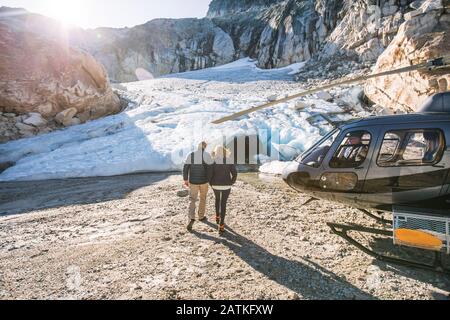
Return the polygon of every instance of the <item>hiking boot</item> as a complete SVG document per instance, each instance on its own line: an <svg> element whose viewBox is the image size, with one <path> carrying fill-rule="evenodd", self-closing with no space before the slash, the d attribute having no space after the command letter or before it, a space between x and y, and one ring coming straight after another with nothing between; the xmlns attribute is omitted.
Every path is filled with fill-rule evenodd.
<svg viewBox="0 0 450 320"><path fill-rule="evenodd" d="M219 234L223 234L225 231L225 225L220 225L218 229L219 233Z"/></svg>
<svg viewBox="0 0 450 320"><path fill-rule="evenodd" d="M195 223L195 220L191 220L188 225L187 228L188 231L191 232L192 232L194 223Z"/></svg>
<svg viewBox="0 0 450 320"><path fill-rule="evenodd" d="M219 225L220 223L220 217L218 214L216 217L216 224Z"/></svg>

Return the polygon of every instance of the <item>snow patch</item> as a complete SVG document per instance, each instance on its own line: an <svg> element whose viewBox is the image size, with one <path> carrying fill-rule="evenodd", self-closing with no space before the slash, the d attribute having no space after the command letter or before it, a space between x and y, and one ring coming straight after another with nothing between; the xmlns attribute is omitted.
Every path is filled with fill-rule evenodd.
<svg viewBox="0 0 450 320"><path fill-rule="evenodd" d="M299 73L304 67L307 64L307 60L306 62L296 63L289 66L288 66L292 71L288 73L290 75L294 75Z"/></svg>
<svg viewBox="0 0 450 320"><path fill-rule="evenodd" d="M272 161L262 165L259 170L262 173L274 175L282 175L283 171L293 162Z"/></svg>

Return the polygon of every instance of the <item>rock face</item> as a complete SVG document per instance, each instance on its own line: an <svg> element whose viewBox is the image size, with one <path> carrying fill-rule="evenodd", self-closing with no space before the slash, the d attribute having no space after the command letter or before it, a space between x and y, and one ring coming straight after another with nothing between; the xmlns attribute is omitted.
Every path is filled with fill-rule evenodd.
<svg viewBox="0 0 450 320"><path fill-rule="evenodd" d="M270 6L274 4L285 2L285 0L212 0L210 4L208 13L208 17L215 17L228 16L234 14L239 14L244 12L255 11L265 9Z"/></svg>
<svg viewBox="0 0 450 320"><path fill-rule="evenodd" d="M355 56L362 62L374 62L389 44L403 21L403 14L408 10L409 0L365 0L361 1L337 0L212 0L207 18L174 20L168 19L158 19L133 28L117 29L102 28L94 30L71 32L71 43L85 49L106 66L111 79L115 82L128 82L176 72L190 71L222 64L247 56L258 60L258 66L265 68L282 67L293 63L307 60L319 54L327 57L343 53Z"/></svg>
<svg viewBox="0 0 450 320"><path fill-rule="evenodd" d="M404 20L404 13L410 10L409 5L412 1L402 0L384 0L378 1L366 0L364 1L345 1L343 8L339 15L340 18L338 23L327 39L321 54L327 56L337 53L347 53L357 55L360 61L375 61L390 43L397 33L399 27Z"/></svg>
<svg viewBox="0 0 450 320"><path fill-rule="evenodd" d="M116 82L134 81L141 78L138 74L144 71L154 76L170 73L194 70L226 63L239 58L250 57L258 60L258 66L265 68L281 67L297 62L308 60L316 56L329 58L337 54L352 56L359 62L375 62L378 56L384 51L396 34L412 1L408 0L364 0L360 1L338 0L212 0L207 18L177 20L157 19L143 25L127 29L107 29L103 28L85 32L82 37L72 37L73 43L87 50L106 66L111 79Z"/></svg>
<svg viewBox="0 0 450 320"><path fill-rule="evenodd" d="M299 1L295 0L285 1L231 1L215 0L211 3L208 15L214 23L230 34L234 43L234 47L238 49L236 53L238 57L249 56L258 60L260 67L268 68L279 67L310 59L312 55L319 51L321 43L323 43L329 32L335 27L342 1L329 1L326 7L322 8L319 1Z"/></svg>
<svg viewBox="0 0 450 320"><path fill-rule="evenodd" d="M117 82L126 82L149 79L153 76L160 76L166 74L201 69L231 62L235 56L233 42L229 35L215 25L208 19L158 19L130 29L113 29L103 28L92 31L87 31L82 39L73 39L74 43L87 50L106 66L112 81Z"/></svg>
<svg viewBox="0 0 450 320"><path fill-rule="evenodd" d="M405 0L365 0L361 1L339 0L314 0L302 1L298 0L272 1L257 0L253 1L241 1L215 0L211 3L208 16L218 25L232 36L239 55L258 59L260 66L268 68L284 66L291 63L310 59L315 56L329 57L338 54L354 55L360 62L373 62L391 42L403 20L404 13L408 11L411 1Z"/></svg>
<svg viewBox="0 0 450 320"><path fill-rule="evenodd" d="M416 10L408 13L405 17L406 21L401 26L398 33L390 45L377 61L375 72L379 72L412 64L447 55L450 51L450 13L444 9L443 1L438 0L422 1L422 5ZM365 88L366 93L369 98L385 108L396 109L402 109L408 111L414 111L420 108L426 98L436 92L450 90L450 76L448 69L441 72L430 72L426 71L414 72L375 79L368 82Z"/></svg>
<svg viewBox="0 0 450 320"><path fill-rule="evenodd" d="M53 127L51 123L59 113L71 110L72 118L78 116L86 121L97 118L120 111L120 100L113 92L105 70L90 54L71 47L66 42L49 39L27 31L25 28L11 28L0 20L0 112L13 115L9 117L1 116L0 121L0 134L3 141L39 133ZM65 126L73 124L73 122L64 121L60 123Z"/></svg>

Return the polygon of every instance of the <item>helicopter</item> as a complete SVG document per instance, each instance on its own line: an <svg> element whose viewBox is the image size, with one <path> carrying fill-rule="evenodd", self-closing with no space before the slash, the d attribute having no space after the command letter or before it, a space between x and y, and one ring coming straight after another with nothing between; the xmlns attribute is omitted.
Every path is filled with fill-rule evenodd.
<svg viewBox="0 0 450 320"><path fill-rule="evenodd" d="M404 263L415 266L444 270L440 262L441 258L439 254L443 252L450 254L450 106L450 92L433 95L418 113L412 114L376 117L353 121L333 130L309 150L304 153L292 164L286 168L283 174L284 181L295 190L309 194L316 199L323 199L343 203L356 208L382 223L391 225L394 229L389 231L329 223L331 230L367 253L381 260ZM355 231L388 236L394 234L395 243L424 249L435 250L437 255L432 265L417 264L379 255L355 240L349 235L349 231ZM373 214L366 209L372 209L378 212L394 212L394 221L389 221Z"/></svg>
<svg viewBox="0 0 450 320"><path fill-rule="evenodd" d="M368 228L363 226L328 223L330 230L367 254L379 260L442 272L450 275L450 269L444 267L443 260L444 255L450 255L450 91L436 94L430 97L419 111L415 113L374 117L352 120L337 126L309 149L303 153L284 170L282 178L294 190L312 196L304 205L319 199L342 203L359 210L368 217L382 224L384 228ZM372 78L424 69L430 70L446 68L450 63L449 57L443 57L423 63L381 73L334 83L239 112L213 122L217 124L233 120L256 111L303 96L344 84L357 83ZM434 258L431 264L378 253L351 236L352 232L391 237L396 246L411 247L434 252ZM383 215L387 212L393 214L393 220L387 220Z"/></svg>

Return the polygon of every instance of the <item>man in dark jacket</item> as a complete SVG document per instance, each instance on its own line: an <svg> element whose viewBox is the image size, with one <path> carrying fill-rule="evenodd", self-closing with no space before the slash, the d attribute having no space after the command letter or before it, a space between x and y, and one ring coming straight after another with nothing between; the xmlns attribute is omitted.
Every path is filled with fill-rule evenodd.
<svg viewBox="0 0 450 320"><path fill-rule="evenodd" d="M193 152L187 158L183 170L183 176L185 185L189 187L190 193L189 220L188 230L191 231L194 223L195 223L196 204L200 193L200 199L198 215L200 221L206 221L206 202L209 186L209 182L211 178L211 168L212 160L210 155L205 151L207 147L206 142L202 142L199 146L197 151Z"/></svg>

